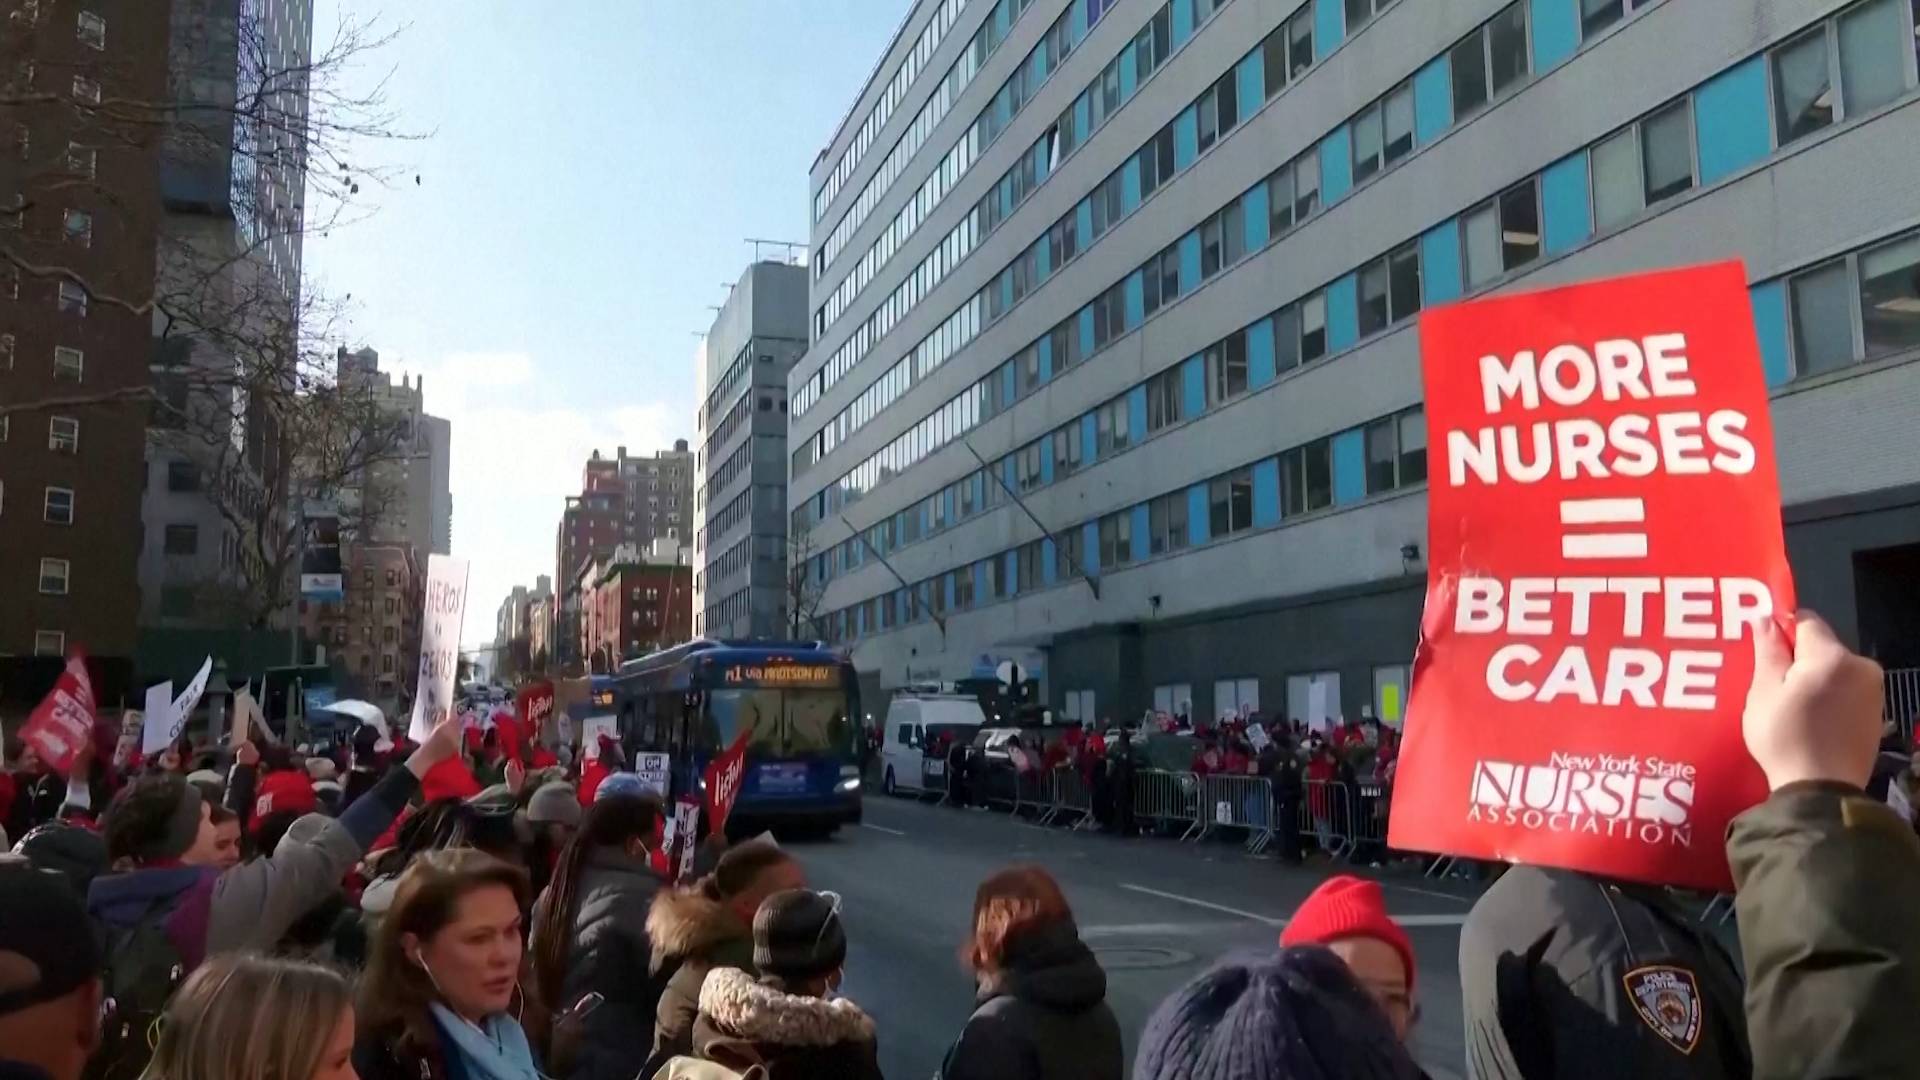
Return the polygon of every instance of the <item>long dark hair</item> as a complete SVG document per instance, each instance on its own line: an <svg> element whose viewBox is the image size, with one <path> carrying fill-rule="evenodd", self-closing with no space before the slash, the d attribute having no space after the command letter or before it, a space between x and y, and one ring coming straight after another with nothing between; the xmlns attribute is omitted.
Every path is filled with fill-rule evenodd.
<svg viewBox="0 0 1920 1080"><path fill-rule="evenodd" d="M545 891L545 905L532 932L534 950L533 973L543 1001L556 1011L570 1004L559 1000L572 933L572 925L583 867L592 849L599 847L623 847L635 837L651 841L662 814L661 803L653 796L626 794L598 798L586 812L577 831L563 849Z"/></svg>

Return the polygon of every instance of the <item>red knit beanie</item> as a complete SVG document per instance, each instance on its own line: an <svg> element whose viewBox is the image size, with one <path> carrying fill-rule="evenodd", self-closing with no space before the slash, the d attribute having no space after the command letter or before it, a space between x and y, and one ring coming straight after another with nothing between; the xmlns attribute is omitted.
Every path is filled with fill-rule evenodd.
<svg viewBox="0 0 1920 1080"><path fill-rule="evenodd" d="M1381 887L1377 882L1349 875L1337 875L1326 880L1302 903L1284 929L1278 941L1282 947L1305 945L1327 945L1339 940L1357 937L1374 938L1387 944L1399 954L1404 965L1410 992L1415 981L1416 965L1412 946L1404 930L1388 916Z"/></svg>
<svg viewBox="0 0 1920 1080"><path fill-rule="evenodd" d="M268 773L260 780L256 795L252 824L253 831L257 836L267 818L274 814L289 812L300 815L315 812L319 805L310 778L304 770L282 770Z"/></svg>

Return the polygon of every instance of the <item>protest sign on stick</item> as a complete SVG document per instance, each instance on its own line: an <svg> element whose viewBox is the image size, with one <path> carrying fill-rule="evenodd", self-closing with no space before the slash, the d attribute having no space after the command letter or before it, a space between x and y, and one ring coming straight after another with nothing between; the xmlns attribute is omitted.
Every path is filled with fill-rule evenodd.
<svg viewBox="0 0 1920 1080"><path fill-rule="evenodd" d="M1724 889L1731 884L1722 839L1730 818L1766 795L1765 781L1743 746L1740 715L1752 671L1750 622L1793 610L1767 397L1744 274L1738 263L1723 263L1465 303L1424 313L1420 327L1429 447L1429 580L1388 837L1392 847L1561 866L1647 882Z"/></svg>
<svg viewBox="0 0 1920 1080"><path fill-rule="evenodd" d="M147 688L144 703L141 750L143 757L150 757L162 751L176 740L181 721L177 722L173 710L174 697L171 680Z"/></svg>
<svg viewBox="0 0 1920 1080"><path fill-rule="evenodd" d="M55 772L66 776L73 767L75 758L93 739L94 715L94 697L84 655L76 652L70 656L54 687L36 708L20 731L20 738Z"/></svg>
<svg viewBox="0 0 1920 1080"><path fill-rule="evenodd" d="M745 753L751 729L743 729L726 750L712 759L704 774L706 785L706 815L711 829L717 833L723 833L733 807L741 791L745 776Z"/></svg>
<svg viewBox="0 0 1920 1080"><path fill-rule="evenodd" d="M434 553L429 556L416 690L408 737L415 744L424 743L437 723L452 711L459 658L459 643L468 586L469 568L468 561Z"/></svg>

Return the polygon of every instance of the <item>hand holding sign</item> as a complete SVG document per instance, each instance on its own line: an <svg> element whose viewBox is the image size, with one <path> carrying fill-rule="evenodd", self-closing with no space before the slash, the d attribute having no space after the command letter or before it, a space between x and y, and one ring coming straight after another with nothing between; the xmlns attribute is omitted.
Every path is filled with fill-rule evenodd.
<svg viewBox="0 0 1920 1080"><path fill-rule="evenodd" d="M1772 790L1800 781L1836 781L1865 789L1870 778L1879 743L1886 685L1880 665L1847 651L1826 622L1810 612L1800 612L1793 642L1771 619L1754 626L1755 673L1743 714L1743 735L1750 754L1761 767Z"/></svg>
<svg viewBox="0 0 1920 1080"><path fill-rule="evenodd" d="M436 766L457 756L460 751L462 732L462 723L458 715L449 710L443 710L440 720L419 744L418 748L409 756L406 766L418 777L423 778Z"/></svg>
<svg viewBox="0 0 1920 1080"><path fill-rule="evenodd" d="M1765 781L1736 736L1736 716L1750 678L1751 650L1740 640L1750 622L1792 607L1766 394L1743 270L1727 263L1464 303L1423 313L1420 329L1432 463L1429 492L1430 574L1389 838L1391 846L1562 866L1630 879L1720 889L1731 883L1720 838L1732 817L1765 795Z"/></svg>

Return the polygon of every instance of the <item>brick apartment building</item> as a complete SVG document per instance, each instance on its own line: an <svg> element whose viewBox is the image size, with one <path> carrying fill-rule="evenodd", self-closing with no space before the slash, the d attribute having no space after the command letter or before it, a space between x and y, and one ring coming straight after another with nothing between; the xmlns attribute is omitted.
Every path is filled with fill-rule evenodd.
<svg viewBox="0 0 1920 1080"><path fill-rule="evenodd" d="M608 555L596 557L582 565L575 585L580 599L580 651L591 674L616 671L620 662L687 640L691 632L692 568L684 562L683 551L663 540L647 553L624 543Z"/></svg>
<svg viewBox="0 0 1920 1080"><path fill-rule="evenodd" d="M585 654L574 651L584 639L583 598L579 585L582 570L591 560L611 555L618 546L627 545L646 551L656 539L681 546L687 541L691 527L692 455L685 440L677 440L672 451L658 451L650 457L629 455L624 445L610 458L595 450L583 468L581 494L567 498L556 534L556 607L552 632L557 653L551 659L563 666L577 663Z"/></svg>
<svg viewBox="0 0 1920 1080"><path fill-rule="evenodd" d="M400 544L350 545L343 553L344 600L339 603L303 603L305 632L310 640L325 647L352 693L386 705L412 693L419 663L420 621L424 600L425 566L411 546Z"/></svg>
<svg viewBox="0 0 1920 1080"><path fill-rule="evenodd" d="M0 96L53 95L58 102L0 106L0 405L20 405L71 398L75 404L0 415L0 655L60 654L78 646L98 657L130 657L135 650L145 408L133 403L84 404L140 387L147 382L152 316L127 310L150 299L154 288L156 227L161 215L158 129L110 124L92 107L104 99L157 101L164 95L169 6L142 0L90 0L83 4L9 0L0 21Z"/></svg>

